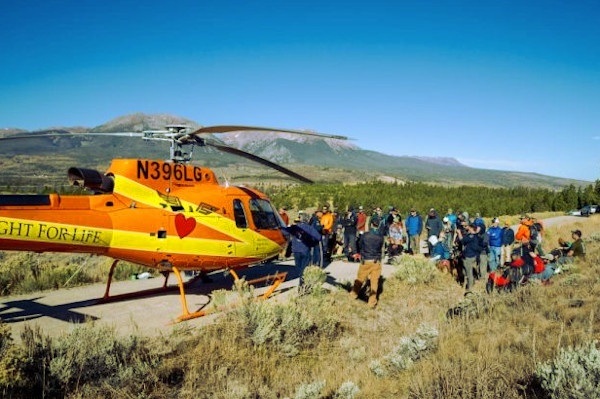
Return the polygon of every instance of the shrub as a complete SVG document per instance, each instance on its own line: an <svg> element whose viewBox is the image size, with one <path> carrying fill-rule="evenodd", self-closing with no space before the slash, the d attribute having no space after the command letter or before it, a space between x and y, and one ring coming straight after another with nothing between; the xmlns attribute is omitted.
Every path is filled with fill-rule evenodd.
<svg viewBox="0 0 600 399"><path fill-rule="evenodd" d="M312 383L306 384L299 386L293 399L318 399L322 397L321 393L327 383L323 380L320 381L316 381Z"/></svg>
<svg viewBox="0 0 600 399"><path fill-rule="evenodd" d="M413 286L432 283L440 274L434 264L425 258L406 256L401 256L398 268L393 275L393 277L408 284Z"/></svg>
<svg viewBox="0 0 600 399"><path fill-rule="evenodd" d="M10 330L9 325L5 324L0 321L0 397L5 397L10 392L14 392L27 384L27 377L20 366L24 360L23 355L14 343Z"/></svg>
<svg viewBox="0 0 600 399"><path fill-rule="evenodd" d="M438 333L437 329L422 324L418 329L414 335L401 337L398 345L387 355L380 360L372 362L370 366L371 371L377 376L381 377L393 372L401 372L411 367L413 363L421 358L436 348L437 344Z"/></svg>
<svg viewBox="0 0 600 399"><path fill-rule="evenodd" d="M355 383L351 381L347 381L341 384L341 385L335 393L333 397L335 399L353 399L360 391L359 387Z"/></svg>
<svg viewBox="0 0 600 399"><path fill-rule="evenodd" d="M103 389L109 386L116 391L125 387L136 387L137 394L141 394L137 381L144 381L144 386L150 391L157 382L154 371L158 364L158 357L151 354L139 337L134 336L124 339L118 339L113 328L97 326L91 323L84 325L77 325L70 334L53 339L41 334L39 328L25 328L21 336L22 344L10 352L4 351L0 367L0 392L10 390L12 397L63 397L70 393L85 392L84 397L107 396ZM13 374L3 378L4 371L9 371ZM1 334L0 341L6 343L5 334ZM11 359L19 360L16 364Z"/></svg>
<svg viewBox="0 0 600 399"><path fill-rule="evenodd" d="M231 315L241 323L246 336L257 346L274 345L285 355L292 356L298 354L301 349L306 348L315 342L311 337L317 336L334 337L340 332L339 323L334 312L330 309L324 310L327 306L325 302L317 298L303 297L303 299L284 304L276 304L260 301L248 301Z"/></svg>
<svg viewBox="0 0 600 399"><path fill-rule="evenodd" d="M211 302L213 310L224 311L254 300L254 287L248 284L244 277L234 281L234 285L232 290L221 289L213 291L211 295Z"/></svg>
<svg viewBox="0 0 600 399"><path fill-rule="evenodd" d="M588 399L600 398L600 350L596 347L597 342L593 341L575 348L570 347L566 349L561 348L560 352L556 358L545 363L537 365L535 375L541 386L552 398L560 399L565 398L590 398Z"/></svg>
<svg viewBox="0 0 600 399"><path fill-rule="evenodd" d="M326 282L327 275L323 269L317 266L309 266L305 268L302 278L303 280L303 285L299 287L300 293L304 295L322 295L325 291L322 285Z"/></svg>
<svg viewBox="0 0 600 399"><path fill-rule="evenodd" d="M456 305L448 310L445 315L449 319L456 317L465 317L469 318L474 317L481 317L483 313L488 312L491 306L488 298L482 295L474 293L470 293ZM508 308L517 308L515 302L520 303L519 296L516 294L505 299ZM524 291L522 290L518 292Z"/></svg>

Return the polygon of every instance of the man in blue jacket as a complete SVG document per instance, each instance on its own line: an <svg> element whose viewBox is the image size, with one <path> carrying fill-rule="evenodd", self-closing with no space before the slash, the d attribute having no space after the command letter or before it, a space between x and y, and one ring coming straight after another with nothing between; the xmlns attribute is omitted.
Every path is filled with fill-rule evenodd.
<svg viewBox="0 0 600 399"><path fill-rule="evenodd" d="M500 222L498 218L494 218L491 225L486 232L488 236L489 242L489 252L488 265L491 272L495 271L497 269L500 259L502 243L503 234L502 229L499 225Z"/></svg>
<svg viewBox="0 0 600 399"><path fill-rule="evenodd" d="M411 208L410 212L406 219L405 224L406 229L408 237L408 249L410 253L417 254L420 252L420 238L423 228L423 221L418 213L415 208Z"/></svg>
<svg viewBox="0 0 600 399"><path fill-rule="evenodd" d="M321 240L321 234L313 227L307 223L305 215L300 215L294 220L294 224L291 226L284 229L289 232L291 237L291 246L295 264L298 270L300 281L299 285L303 286L303 277L304 269L310 264L311 258L311 249L319 244Z"/></svg>

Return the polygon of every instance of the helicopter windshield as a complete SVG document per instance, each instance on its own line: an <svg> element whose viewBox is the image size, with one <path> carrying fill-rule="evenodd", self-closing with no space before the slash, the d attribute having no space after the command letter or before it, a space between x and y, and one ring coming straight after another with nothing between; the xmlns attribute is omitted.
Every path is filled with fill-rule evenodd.
<svg viewBox="0 0 600 399"><path fill-rule="evenodd" d="M281 225L278 219L278 216L275 210L269 201L262 199L250 199L249 205L252 217L254 224L257 229L277 229L281 227Z"/></svg>

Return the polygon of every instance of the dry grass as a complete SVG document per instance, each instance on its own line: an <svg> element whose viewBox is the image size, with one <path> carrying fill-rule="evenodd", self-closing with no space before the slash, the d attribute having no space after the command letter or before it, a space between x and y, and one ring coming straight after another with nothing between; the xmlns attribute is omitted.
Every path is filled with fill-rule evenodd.
<svg viewBox="0 0 600 399"><path fill-rule="evenodd" d="M79 340L96 339L102 346L127 348L127 363L118 365L116 375L78 382L61 391L58 376L45 375L46 381L56 378L54 391L46 391L46 397L91 397L258 398L547 398L535 376L537 365L556 358L562 348L573 347L600 339L600 233L600 218L578 219L574 226L564 225L548 229L546 242L570 235L571 228L581 228L587 243L588 257L566 273L555 276L551 286L531 284L509 294L485 294L483 281L476 281L474 296L464 299L464 290L447 274L438 274L414 281L394 276L384 281L378 309L370 310L364 301L351 299L345 289L309 292L286 303L248 301L244 306L229 312L214 324L191 333L183 330L157 340L124 340L114 337L101 341L96 333L80 334ZM37 356L48 361L73 352L65 344L68 340L49 341L39 338L28 343L41 349ZM2 334L3 367L16 367L9 359L22 359L25 348L17 346ZM0 391L7 397L40 396L44 391L27 391L11 390L5 379ZM470 310L448 320L445 313L458 305ZM422 339L418 331L423 328L437 331L435 338Z"/></svg>
<svg viewBox="0 0 600 399"><path fill-rule="evenodd" d="M110 267L113 260L106 257L81 254L39 253L8 251L0 251L0 295L11 295L76 286L106 281ZM114 276L115 280L129 279L134 274L149 270L145 267L122 261L115 270Z"/></svg>

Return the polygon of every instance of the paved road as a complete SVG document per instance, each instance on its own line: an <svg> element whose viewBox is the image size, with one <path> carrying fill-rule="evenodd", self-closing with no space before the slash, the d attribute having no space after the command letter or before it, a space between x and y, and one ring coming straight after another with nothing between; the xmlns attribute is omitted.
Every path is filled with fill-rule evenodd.
<svg viewBox="0 0 600 399"><path fill-rule="evenodd" d="M588 219L584 217L573 216L567 215L562 215L564 216L559 216L546 219L543 220L544 226L546 227L557 226L568 223L573 223L579 221L584 221Z"/></svg>

